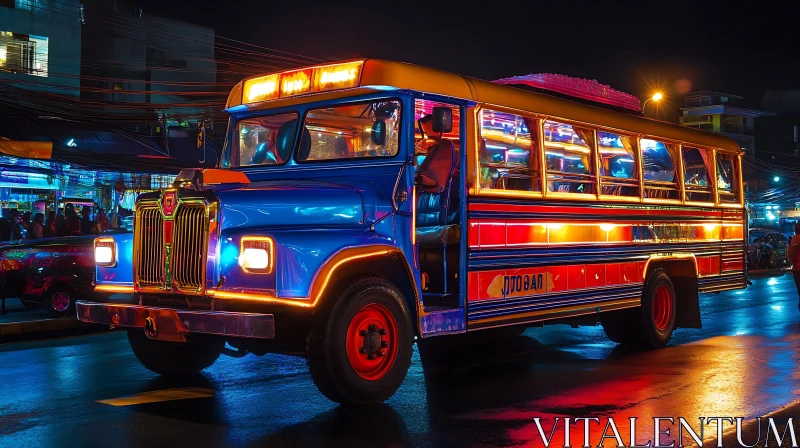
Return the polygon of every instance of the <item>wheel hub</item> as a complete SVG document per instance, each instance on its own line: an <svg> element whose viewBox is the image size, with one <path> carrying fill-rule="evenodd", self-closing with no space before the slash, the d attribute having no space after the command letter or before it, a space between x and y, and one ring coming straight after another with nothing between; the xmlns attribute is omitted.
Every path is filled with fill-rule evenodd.
<svg viewBox="0 0 800 448"><path fill-rule="evenodd" d="M51 299L51 304L54 310L62 312L68 309L70 302L69 295L63 292L56 292Z"/></svg>
<svg viewBox="0 0 800 448"><path fill-rule="evenodd" d="M385 350L381 350L388 347L388 342L382 340L382 335L386 335L387 331L383 328L379 328L375 325L369 325L368 330L361 330L358 334L364 337L364 344L360 351L361 354L366 354L368 359L371 360L380 357L385 356Z"/></svg>
<svg viewBox="0 0 800 448"><path fill-rule="evenodd" d="M367 380L377 380L381 378L390 370L397 353L397 326L392 315L385 307L375 304L370 304L363 307L354 315L347 330L346 348L348 359L355 373Z"/></svg>
<svg viewBox="0 0 800 448"><path fill-rule="evenodd" d="M655 327L660 331L666 330L670 320L672 312L672 295L669 289L664 285L659 285L656 290L655 293L652 306L652 313Z"/></svg>

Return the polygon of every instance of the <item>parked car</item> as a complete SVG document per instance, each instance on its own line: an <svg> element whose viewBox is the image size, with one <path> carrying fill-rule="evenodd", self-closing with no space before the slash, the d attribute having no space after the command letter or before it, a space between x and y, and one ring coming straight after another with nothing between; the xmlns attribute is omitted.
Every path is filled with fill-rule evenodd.
<svg viewBox="0 0 800 448"><path fill-rule="evenodd" d="M58 317L74 314L74 307L77 299L101 300L105 297L97 294L92 290L95 270L93 242L96 236L89 235L13 242L0 245L0 294L7 298L19 298L28 309L43 306L51 316Z"/></svg>
<svg viewBox="0 0 800 448"><path fill-rule="evenodd" d="M774 268L788 265L789 261L787 257L787 252L789 240L783 234L776 230L755 228L750 230L749 238L750 246L748 251L749 259L749 268L756 269Z"/></svg>

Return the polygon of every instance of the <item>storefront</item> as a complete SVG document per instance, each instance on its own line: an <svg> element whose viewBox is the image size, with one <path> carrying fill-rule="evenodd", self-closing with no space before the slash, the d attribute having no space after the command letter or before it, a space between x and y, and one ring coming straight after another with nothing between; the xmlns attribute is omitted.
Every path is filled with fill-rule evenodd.
<svg viewBox="0 0 800 448"><path fill-rule="evenodd" d="M61 179L51 173L16 171L3 168L0 172L0 208L7 209L16 209L23 213L28 211L32 212L36 209L42 213L53 209L53 205L63 187Z"/></svg>
<svg viewBox="0 0 800 448"><path fill-rule="evenodd" d="M142 193L169 187L176 175L141 173L126 173L77 169L63 163L29 160L0 156L0 208L4 210L17 210L21 213L29 212L46 214L51 211L62 210L68 204L72 204L77 210L87 206L92 210L92 217L99 208L108 211L120 207L129 212L133 211L135 199Z"/></svg>

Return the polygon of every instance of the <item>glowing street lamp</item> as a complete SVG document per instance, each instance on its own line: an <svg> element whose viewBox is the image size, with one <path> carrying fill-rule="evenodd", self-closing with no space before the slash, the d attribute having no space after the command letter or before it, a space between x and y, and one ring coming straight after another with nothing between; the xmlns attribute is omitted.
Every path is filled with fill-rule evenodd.
<svg viewBox="0 0 800 448"><path fill-rule="evenodd" d="M646 107L647 103L651 101L655 101L657 104L662 98L663 100L663 94L660 92L655 92L652 97L647 99L643 104L642 107L643 115L646 111Z"/></svg>
<svg viewBox="0 0 800 448"><path fill-rule="evenodd" d="M773 179L774 182L778 182L780 181L780 177L779 176L775 176Z"/></svg>

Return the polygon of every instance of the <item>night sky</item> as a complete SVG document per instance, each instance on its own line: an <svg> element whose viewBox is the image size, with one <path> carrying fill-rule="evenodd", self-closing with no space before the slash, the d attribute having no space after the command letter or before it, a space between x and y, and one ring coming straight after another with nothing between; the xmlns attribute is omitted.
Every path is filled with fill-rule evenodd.
<svg viewBox="0 0 800 448"><path fill-rule="evenodd" d="M604 4L600 2L529 2L521 1L461 2L458 7L434 0L418 3L402 1L376 1L341 5L336 2L240 0L219 1L179 0L139 0L146 12L214 27L218 34L268 47L325 59L375 57L404 61L488 79L531 73L558 73L593 79L644 98L657 88L674 98L686 90L714 90L744 96L746 104L758 108L765 89L800 88L800 2L754 2L752 8L743 8L744 3L715 1L631 2L627 4Z"/></svg>

